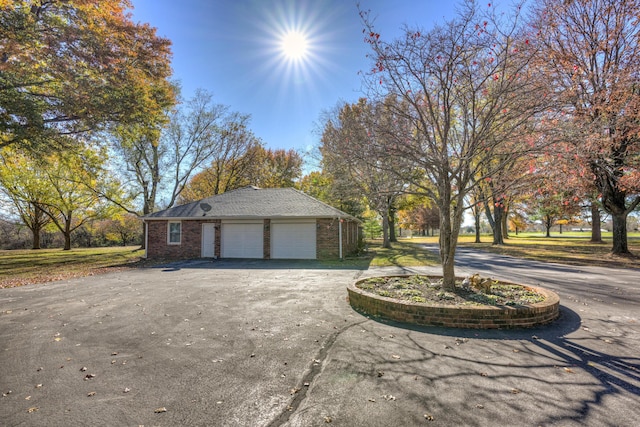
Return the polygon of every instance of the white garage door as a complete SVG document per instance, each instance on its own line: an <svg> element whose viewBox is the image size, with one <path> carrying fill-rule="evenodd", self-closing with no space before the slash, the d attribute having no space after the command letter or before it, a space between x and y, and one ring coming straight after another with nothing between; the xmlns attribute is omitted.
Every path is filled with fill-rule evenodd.
<svg viewBox="0 0 640 427"><path fill-rule="evenodd" d="M223 258L263 258L263 223L227 223L223 222L221 236L221 249Z"/></svg>
<svg viewBox="0 0 640 427"><path fill-rule="evenodd" d="M280 223L271 221L271 258L276 259L316 259L316 222L298 222Z"/></svg>

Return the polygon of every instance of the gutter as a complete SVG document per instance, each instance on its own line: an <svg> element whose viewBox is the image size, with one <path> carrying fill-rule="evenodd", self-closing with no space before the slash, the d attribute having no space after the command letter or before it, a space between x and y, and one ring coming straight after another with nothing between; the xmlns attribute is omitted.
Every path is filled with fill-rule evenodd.
<svg viewBox="0 0 640 427"><path fill-rule="evenodd" d="M147 259L148 257L148 222L145 220L143 220L144 228L144 233L145 251L144 258Z"/></svg>
<svg viewBox="0 0 640 427"><path fill-rule="evenodd" d="M342 238L343 232L342 228L343 220L342 218L339 218L339 258L342 259L343 259L343 240Z"/></svg>

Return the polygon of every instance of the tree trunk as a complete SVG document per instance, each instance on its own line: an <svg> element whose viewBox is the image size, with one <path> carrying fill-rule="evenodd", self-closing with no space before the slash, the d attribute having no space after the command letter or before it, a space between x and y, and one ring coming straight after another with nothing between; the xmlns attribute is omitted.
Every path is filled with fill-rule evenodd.
<svg viewBox="0 0 640 427"><path fill-rule="evenodd" d="M591 214L592 218L591 237L591 242L596 243L603 243L602 239L601 228L600 210L599 207L595 201L591 201Z"/></svg>
<svg viewBox="0 0 640 427"><path fill-rule="evenodd" d="M452 236L451 224L448 212L444 212L444 215L441 215L441 224L439 238L439 246L443 275L443 289L453 291L455 288L454 256L452 256L452 247L454 243Z"/></svg>
<svg viewBox="0 0 640 427"><path fill-rule="evenodd" d="M550 237L550 229L552 224L551 223L551 218L547 216L546 218L545 216L545 223L546 233L546 237Z"/></svg>
<svg viewBox="0 0 640 427"><path fill-rule="evenodd" d="M71 215L69 215L69 216L65 218L64 239L64 246L63 250L70 250L71 248Z"/></svg>
<svg viewBox="0 0 640 427"><path fill-rule="evenodd" d="M474 207L475 232L475 243L481 243L480 222L480 210Z"/></svg>
<svg viewBox="0 0 640 427"><path fill-rule="evenodd" d="M618 214L612 214L613 226L613 242L612 253L618 255L625 255L630 253L628 248L627 239L627 228L626 223L627 215L626 211Z"/></svg>
<svg viewBox="0 0 640 427"><path fill-rule="evenodd" d="M397 239L395 231L395 210L391 205L388 210L389 233L389 241L392 242L397 242Z"/></svg>
<svg viewBox="0 0 640 427"><path fill-rule="evenodd" d="M508 205L501 209L503 209L501 220L501 228L502 238L504 239L508 239L509 238L508 231ZM503 239L501 245L505 243Z"/></svg>
<svg viewBox="0 0 640 427"><path fill-rule="evenodd" d="M31 221L27 222L27 226L31 229L33 236L32 249L41 249L41 233L43 226L46 222L45 220L46 216L45 212L43 211L37 203L32 203L34 210L34 215Z"/></svg>
<svg viewBox="0 0 640 427"><path fill-rule="evenodd" d="M39 249L41 248L41 244L40 239L41 228L39 223L34 223L32 228L31 229L33 236L33 240L32 249Z"/></svg>
<svg viewBox="0 0 640 427"><path fill-rule="evenodd" d="M439 246L443 275L443 289L450 291L455 290L455 272L454 268L456 247L461 224L463 210L453 207L453 214L451 211L452 207L448 197L444 197L440 206L440 221ZM457 200L461 207L463 202L462 200Z"/></svg>
<svg viewBox="0 0 640 427"><path fill-rule="evenodd" d="M497 204L494 209L494 216L493 239L493 245L504 245L503 234L502 230L503 216L503 207Z"/></svg>
<svg viewBox="0 0 640 427"><path fill-rule="evenodd" d="M383 244L382 247L385 248L391 248L391 246L389 238L389 220L387 212L383 212L382 217Z"/></svg>

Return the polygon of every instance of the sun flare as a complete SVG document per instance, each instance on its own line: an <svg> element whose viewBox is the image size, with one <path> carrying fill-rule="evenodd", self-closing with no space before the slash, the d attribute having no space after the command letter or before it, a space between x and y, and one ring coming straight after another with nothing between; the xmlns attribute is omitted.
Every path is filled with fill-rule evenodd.
<svg viewBox="0 0 640 427"><path fill-rule="evenodd" d="M307 54L308 48L308 44L307 37L301 32L292 31L287 33L282 37L281 44L282 53L290 60L300 60L304 59Z"/></svg>

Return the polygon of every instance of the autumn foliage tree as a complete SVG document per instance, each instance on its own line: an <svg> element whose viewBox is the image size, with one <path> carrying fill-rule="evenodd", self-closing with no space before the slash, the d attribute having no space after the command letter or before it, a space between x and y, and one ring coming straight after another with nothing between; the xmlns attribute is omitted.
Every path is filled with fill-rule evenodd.
<svg viewBox="0 0 640 427"><path fill-rule="evenodd" d="M99 0L2 0L0 4L0 147L15 144L34 150L56 147L77 140L63 137L104 128L112 124L147 124L157 121L166 107L174 102L173 92L167 79L171 74L169 40L157 36L155 29L146 24L134 23L127 11L132 5L128 0L103 1Z"/></svg>
<svg viewBox="0 0 640 427"><path fill-rule="evenodd" d="M276 188L293 187L302 174L302 158L295 150L273 149L264 147L261 142L250 133L247 133L248 140L232 140L233 146L218 152L209 166L196 174L186 185L179 199L180 204L187 203L235 189L250 185L254 185L262 188Z"/></svg>
<svg viewBox="0 0 640 427"><path fill-rule="evenodd" d="M399 100L394 111L399 119L409 121L411 132L389 133L380 139L386 145L380 148L390 156L412 162L411 173L405 179L435 202L440 214L440 253L445 288L451 289L455 287L454 259L466 198L478 182L492 176L514 158L535 147L508 151L503 149L507 142L522 140L531 119L543 109L539 81L530 77L536 72L531 66L536 49L522 30L521 8L517 7L508 15L489 6L468 0L456 18L427 32L414 28L406 28L400 38L389 41L376 31L373 20L368 13L362 12L366 42L371 46L372 69L366 76L371 97L382 99L393 93Z"/></svg>
<svg viewBox="0 0 640 427"><path fill-rule="evenodd" d="M548 136L567 146L566 154L572 158L576 172L590 176L600 196L603 209L612 216L613 224L613 254L628 254L626 218L640 203L640 89L638 75L640 64L640 2L636 0L576 0L560 2L552 0L540 0L535 10L534 29L539 32L540 54L539 66L543 69L550 85L549 96L553 95L559 109L565 114L565 119L557 123Z"/></svg>
<svg viewBox="0 0 640 427"><path fill-rule="evenodd" d="M324 169L320 171L312 171L298 180L296 184L296 188L313 197L339 209L357 218L364 219L363 215L366 209L364 203L364 199L361 194L355 194L346 186L342 184L340 178L330 174L328 170Z"/></svg>
<svg viewBox="0 0 640 427"><path fill-rule="evenodd" d="M0 183L5 194L9 195L23 222L28 225L33 234L33 249L40 248L39 236L45 224L51 223L64 235L64 250L71 249L71 234L89 221L106 217L111 213L113 207L107 204L94 190L97 181L106 181L105 170L102 166L106 159L105 154L89 148L75 151L63 151L59 153L51 153L44 156L33 156L29 151L5 148L0 153Z"/></svg>
<svg viewBox="0 0 640 427"><path fill-rule="evenodd" d="M373 104L362 98L356 103L339 105L334 113L326 115L321 139L322 166L351 193L365 196L371 208L382 217L383 247L388 248L393 240L394 216L399 196L403 193L405 181L399 174L389 171L389 168L399 169L403 167L400 162L377 149L383 143L377 140L385 136L378 130L384 126L391 126L388 122L388 111L384 102Z"/></svg>
<svg viewBox="0 0 640 427"><path fill-rule="evenodd" d="M45 204L49 196L49 190L43 183L45 178L44 171L35 165L30 156L23 151L10 146L0 150L0 190L10 203L8 204L17 215L22 223L32 232L32 249L41 249L40 235L43 229L52 221L45 213Z"/></svg>

